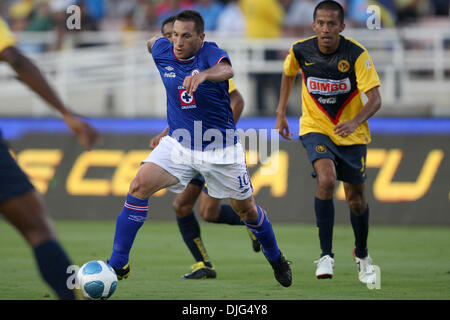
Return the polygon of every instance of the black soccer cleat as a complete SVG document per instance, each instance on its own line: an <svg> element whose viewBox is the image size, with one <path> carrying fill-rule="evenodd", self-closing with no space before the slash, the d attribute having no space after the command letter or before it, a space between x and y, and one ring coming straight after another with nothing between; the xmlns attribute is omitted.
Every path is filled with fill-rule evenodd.
<svg viewBox="0 0 450 320"><path fill-rule="evenodd" d="M119 269L120 268L115 268L111 266L112 268L115 272L118 280L127 279L130 273L130 265L128 262L125 266ZM109 265L109 260L107 262Z"/></svg>
<svg viewBox="0 0 450 320"><path fill-rule="evenodd" d="M214 268L213 267L209 267L204 264L205 263L201 261L191 266L191 272L186 274L181 277L183 279L201 279L216 278L216 272Z"/></svg>
<svg viewBox="0 0 450 320"><path fill-rule="evenodd" d="M259 252L261 250L261 246L259 242L253 233L248 229L247 230L251 239L252 245L252 249L253 247L254 252Z"/></svg>
<svg viewBox="0 0 450 320"><path fill-rule="evenodd" d="M290 266L290 262L286 260L282 253L281 254L277 261L271 261L265 256L271 265L274 271L274 275L276 279L281 285L285 287L289 287L292 283L292 272Z"/></svg>

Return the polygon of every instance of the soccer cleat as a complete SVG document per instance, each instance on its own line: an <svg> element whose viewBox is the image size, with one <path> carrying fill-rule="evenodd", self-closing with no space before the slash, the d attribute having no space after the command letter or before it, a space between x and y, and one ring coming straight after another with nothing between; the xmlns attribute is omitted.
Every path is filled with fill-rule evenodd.
<svg viewBox="0 0 450 320"><path fill-rule="evenodd" d="M353 250L353 255L356 263L358 267L358 277L361 282L367 284L375 284L376 282L376 273L374 268L372 264L372 260L369 254L364 258L358 258L355 253L355 250Z"/></svg>
<svg viewBox="0 0 450 320"><path fill-rule="evenodd" d="M183 279L201 279L216 278L216 272L213 267L209 267L205 265L203 261L201 261L191 266L191 272L186 274L181 277Z"/></svg>
<svg viewBox="0 0 450 320"><path fill-rule="evenodd" d="M128 262L124 267L120 268L116 268L111 266L115 272L118 280L127 279L130 273L130 265ZM109 265L109 260L107 262Z"/></svg>
<svg viewBox="0 0 450 320"><path fill-rule="evenodd" d="M329 255L326 255L317 260L313 262L317 264L317 266L315 274L318 279L331 279L333 276L334 263L334 259Z"/></svg>
<svg viewBox="0 0 450 320"><path fill-rule="evenodd" d="M248 232L252 242L252 247L255 252L259 252L261 250L261 246L259 242L253 233L248 229L247 230Z"/></svg>
<svg viewBox="0 0 450 320"><path fill-rule="evenodd" d="M264 250L263 253L264 255L271 265L274 271L274 274L276 279L281 285L285 287L289 287L292 283L292 274L290 266L290 261L286 260L282 253L281 252L280 256L277 261L270 261L264 253Z"/></svg>

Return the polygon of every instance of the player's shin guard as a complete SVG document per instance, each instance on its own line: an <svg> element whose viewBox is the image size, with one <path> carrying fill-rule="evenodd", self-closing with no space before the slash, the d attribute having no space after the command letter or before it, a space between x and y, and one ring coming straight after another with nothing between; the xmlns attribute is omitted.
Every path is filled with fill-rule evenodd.
<svg viewBox="0 0 450 320"><path fill-rule="evenodd" d="M206 253L201 237L199 224L193 211L192 213L184 217L179 218L179 217L176 218L179 229L185 243L189 249L194 258L198 262L203 261L207 267L213 267Z"/></svg>
<svg viewBox="0 0 450 320"><path fill-rule="evenodd" d="M333 199L325 200L321 200L316 197L315 200L314 205L316 217L316 224L318 228L319 237L321 250L322 250L321 257L328 255L334 258L334 254L332 252L332 242L334 223L334 219L335 213Z"/></svg>
<svg viewBox="0 0 450 320"><path fill-rule="evenodd" d="M368 205L365 211L362 215L357 215L350 211L350 218L355 238L355 253L356 257L361 258L365 258L368 254L367 246L367 242L369 227L369 209Z"/></svg>
<svg viewBox="0 0 450 320"><path fill-rule="evenodd" d="M264 253L270 261L276 261L280 258L281 253L278 247L274 232L272 226L263 209L256 205L258 213L258 218L254 221L244 221L244 223L253 233L261 245Z"/></svg>
<svg viewBox="0 0 450 320"><path fill-rule="evenodd" d="M121 212L117 217L115 234L112 254L108 262L113 268L122 268L128 263L130 251L137 233L140 228L143 224L147 216L148 208L148 199L140 199L128 194L127 199Z"/></svg>

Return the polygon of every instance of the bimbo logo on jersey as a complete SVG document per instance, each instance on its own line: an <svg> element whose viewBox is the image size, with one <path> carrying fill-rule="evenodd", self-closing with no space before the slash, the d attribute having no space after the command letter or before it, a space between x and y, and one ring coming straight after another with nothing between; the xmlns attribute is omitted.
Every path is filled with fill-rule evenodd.
<svg viewBox="0 0 450 320"><path fill-rule="evenodd" d="M330 95L343 94L348 93L351 89L351 84L349 78L341 79L342 80L323 79L319 78L309 77L307 80L307 87L309 92L313 94Z"/></svg>

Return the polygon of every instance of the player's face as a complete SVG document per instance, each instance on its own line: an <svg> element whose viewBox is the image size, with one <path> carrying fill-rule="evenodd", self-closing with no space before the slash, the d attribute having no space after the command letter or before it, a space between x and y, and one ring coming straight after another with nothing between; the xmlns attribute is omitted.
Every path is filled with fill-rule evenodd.
<svg viewBox="0 0 450 320"><path fill-rule="evenodd" d="M339 12L334 10L319 9L316 13L316 17L312 25L314 31L318 37L318 41L319 49L325 53L330 53L334 51L338 48L339 44L339 34L345 29L345 24L341 23L339 17Z"/></svg>
<svg viewBox="0 0 450 320"><path fill-rule="evenodd" d="M192 21L182 21L176 20L173 26L172 40L174 44L174 53L177 58L186 59L191 57L197 53L200 49L205 35L203 34L198 34L195 28L195 23Z"/></svg>
<svg viewBox="0 0 450 320"><path fill-rule="evenodd" d="M164 37L169 39L172 43L173 41L172 37L173 33L173 23L167 23L162 27L163 35Z"/></svg>

